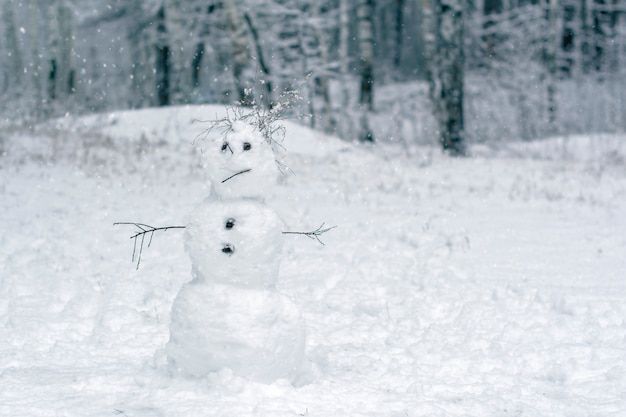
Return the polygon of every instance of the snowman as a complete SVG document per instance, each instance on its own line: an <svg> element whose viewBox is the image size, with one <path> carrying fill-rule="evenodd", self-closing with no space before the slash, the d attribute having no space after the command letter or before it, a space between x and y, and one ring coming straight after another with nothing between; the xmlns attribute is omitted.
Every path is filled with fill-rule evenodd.
<svg viewBox="0 0 626 417"><path fill-rule="evenodd" d="M269 383L281 378L286 378L292 381L298 377L304 358L305 332L300 312L296 305L276 288L282 249L283 224L275 212L266 205L263 198L268 186L276 178L276 164L271 145L254 126L240 120L232 123L221 139L210 142L204 152L212 193L192 213L185 231L185 247L190 256L192 264L192 280L183 286L173 302L170 327L170 339L166 347L169 366L177 373L194 377L202 377L225 368L231 369L233 373L260 382Z"/></svg>

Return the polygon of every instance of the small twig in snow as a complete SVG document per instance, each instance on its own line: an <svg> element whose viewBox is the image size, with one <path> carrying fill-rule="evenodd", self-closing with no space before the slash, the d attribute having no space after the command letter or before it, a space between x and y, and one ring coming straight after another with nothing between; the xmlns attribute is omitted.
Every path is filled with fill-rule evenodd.
<svg viewBox="0 0 626 417"><path fill-rule="evenodd" d="M229 180L238 175L249 172L252 170L250 169L247 169L243 170L234 174L227 178L221 181L221 183L224 183Z"/></svg>
<svg viewBox="0 0 626 417"><path fill-rule="evenodd" d="M321 245L325 245L324 244L319 237L320 236L325 233L337 227L338 226L333 226L325 228L324 227L325 223L322 223L316 230L308 232L287 231L281 232L284 234L294 234L303 235L311 239L317 240Z"/></svg>

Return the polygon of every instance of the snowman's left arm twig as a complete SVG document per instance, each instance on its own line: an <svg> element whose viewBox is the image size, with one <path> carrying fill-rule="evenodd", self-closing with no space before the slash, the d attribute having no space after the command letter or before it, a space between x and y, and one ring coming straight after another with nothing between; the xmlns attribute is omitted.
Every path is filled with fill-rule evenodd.
<svg viewBox="0 0 626 417"><path fill-rule="evenodd" d="M132 222L117 222L112 225L131 225L136 227L137 229L134 234L129 237L133 240L134 245L133 247L132 262L134 262L137 255L137 264L136 269L139 269L142 254L146 236L149 235L147 246L150 247L155 232L160 231L165 231L169 229L183 229L187 226L172 226L156 227L142 223ZM294 231L283 231L282 234L288 234L303 235L311 239L316 239L321 245L325 245L320 238L321 235L337 227L338 226L324 227L326 223L322 223L317 229L308 232ZM137 253L137 241L140 237L138 255Z"/></svg>
<svg viewBox="0 0 626 417"><path fill-rule="evenodd" d="M320 244L324 245L319 236L337 227L338 226L333 226L324 228L325 223L322 223L316 230L308 232L287 231L281 232L284 234L294 234L303 235L311 239L317 240Z"/></svg>
<svg viewBox="0 0 626 417"><path fill-rule="evenodd" d="M140 243L139 253L137 259L137 269L139 269L140 262L146 235L149 234L149 240L147 246L150 247L155 231L165 231L169 229L182 229L187 226L176 226L154 227L146 224L133 222L117 222L113 225L130 225L134 226L139 229L134 235L129 238L134 240L134 245L133 249L132 262L134 262L136 253L137 241L139 237L141 238Z"/></svg>

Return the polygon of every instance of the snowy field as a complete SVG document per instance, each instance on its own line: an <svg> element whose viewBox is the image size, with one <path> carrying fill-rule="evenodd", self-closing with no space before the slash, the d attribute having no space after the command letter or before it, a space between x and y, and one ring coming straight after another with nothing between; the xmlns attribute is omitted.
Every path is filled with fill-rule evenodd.
<svg viewBox="0 0 626 417"><path fill-rule="evenodd" d="M297 387L283 380L267 385L248 381L225 370L198 381L169 376L164 365L171 305L177 292L192 277L181 230L171 230L155 235L150 248L145 248L138 271L132 261L131 229L112 223L131 220L156 226L185 225L188 214L209 192L195 138L207 125L192 120L214 118L224 112L220 107L197 107L117 113L48 123L31 130L0 130L0 415L13 417L54 416L229 416L626 416L626 137L601 135L555 139L497 149L475 148L473 158L449 159L433 147L407 150L396 145L357 146L287 123L286 162L294 173L277 181L266 200L292 230L311 230L322 224L339 226L323 236L324 246L301 236L286 236L278 287L300 306L307 325L307 371Z"/></svg>

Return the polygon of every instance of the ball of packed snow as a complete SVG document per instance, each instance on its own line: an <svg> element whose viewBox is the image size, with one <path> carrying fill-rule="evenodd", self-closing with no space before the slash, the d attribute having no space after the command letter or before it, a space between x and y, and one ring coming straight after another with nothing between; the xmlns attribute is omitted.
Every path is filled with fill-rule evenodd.
<svg viewBox="0 0 626 417"><path fill-rule="evenodd" d="M185 231L185 246L192 262L192 272L194 280L226 283L241 286L260 288L269 288L274 287L278 278L282 249L283 237L282 232L283 224L275 212L259 201L251 200L221 200L209 198L198 206L192 213Z"/></svg>
<svg viewBox="0 0 626 417"><path fill-rule="evenodd" d="M232 128L218 139L209 142L203 146L202 152L209 179L212 184L214 192L222 198L264 198L268 186L274 183L279 172L272 147L255 127L243 121L237 121L232 124Z"/></svg>
<svg viewBox="0 0 626 417"><path fill-rule="evenodd" d="M202 377L225 368L230 368L235 374L261 382L269 383L281 378L286 378L292 381L297 378L304 358L305 332L299 310L293 302L276 290L257 289L193 281L184 286L177 296L173 305L170 328L170 339L166 349L169 365L175 373L195 377Z"/></svg>

